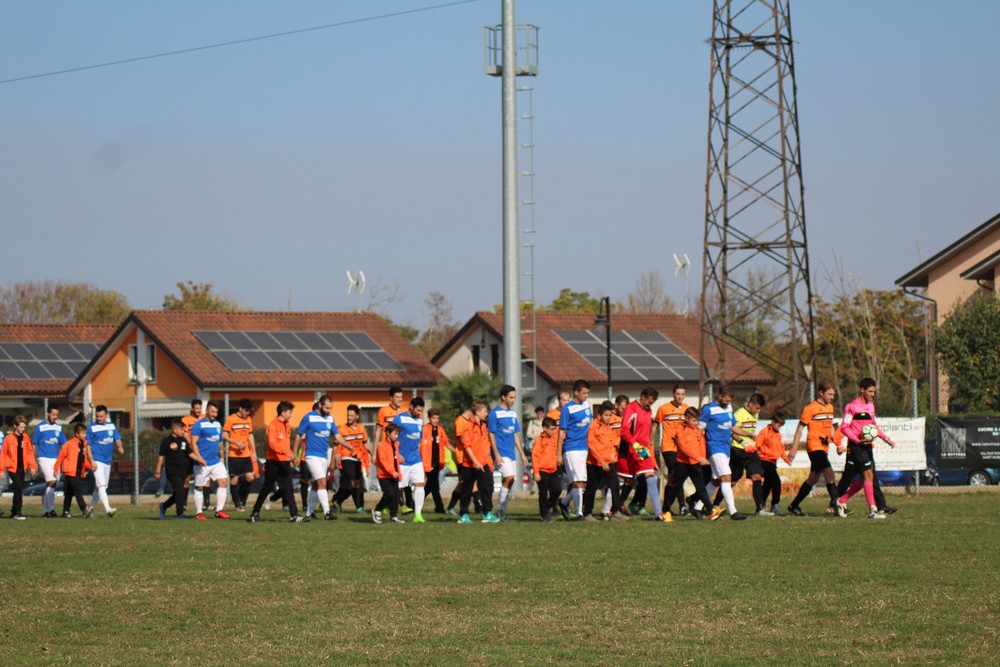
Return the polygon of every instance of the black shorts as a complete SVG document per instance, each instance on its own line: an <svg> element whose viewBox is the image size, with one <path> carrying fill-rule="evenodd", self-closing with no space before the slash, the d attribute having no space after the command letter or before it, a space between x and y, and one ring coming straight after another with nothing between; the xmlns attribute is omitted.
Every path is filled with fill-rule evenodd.
<svg viewBox="0 0 1000 667"><path fill-rule="evenodd" d="M253 467L251 457L229 457L228 464L229 472L231 477L235 477L253 473Z"/></svg>
<svg viewBox="0 0 1000 667"><path fill-rule="evenodd" d="M808 455L810 462L810 472L820 473L831 466L827 452L823 450L808 451Z"/></svg>
<svg viewBox="0 0 1000 667"><path fill-rule="evenodd" d="M308 466L303 458L299 465L299 471L300 483L305 483L311 481L311 473Z"/></svg>
<svg viewBox="0 0 1000 667"><path fill-rule="evenodd" d="M849 443L847 451L847 457L852 462L855 467L857 472L860 473L865 470L869 470L873 469L873 465L872 446L859 444Z"/></svg>
<svg viewBox="0 0 1000 667"><path fill-rule="evenodd" d="M668 475L674 475L677 468L677 451L661 451L661 458L663 462L663 467L665 468Z"/></svg>
<svg viewBox="0 0 1000 667"><path fill-rule="evenodd" d="M763 475L763 469L759 456L755 453L751 454L742 449L732 447L730 457L730 464L733 480L743 477L744 470L747 475Z"/></svg>

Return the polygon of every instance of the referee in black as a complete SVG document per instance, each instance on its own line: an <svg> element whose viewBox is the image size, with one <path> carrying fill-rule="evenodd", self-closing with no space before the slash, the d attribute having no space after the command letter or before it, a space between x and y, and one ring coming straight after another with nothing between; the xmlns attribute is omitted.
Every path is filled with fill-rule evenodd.
<svg viewBox="0 0 1000 667"><path fill-rule="evenodd" d="M190 443L184 435L184 423L179 419L174 419L171 425L171 433L161 443L160 452L154 477L159 480L165 469L165 473L173 494L165 501L159 504L160 520L166 519L167 508L176 505L177 519L185 519L185 512L188 495L188 481L193 469L193 463L207 465L201 456L193 451Z"/></svg>

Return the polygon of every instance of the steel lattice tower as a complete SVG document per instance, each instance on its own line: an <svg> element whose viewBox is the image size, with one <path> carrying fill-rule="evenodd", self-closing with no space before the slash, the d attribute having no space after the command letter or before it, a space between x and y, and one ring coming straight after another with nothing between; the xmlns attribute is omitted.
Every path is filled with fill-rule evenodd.
<svg viewBox="0 0 1000 667"><path fill-rule="evenodd" d="M706 211L703 261L701 358L714 345L718 351L719 363L706 369L703 362L700 383L737 380L735 368L727 364L725 342L766 368L777 379L785 403L802 404L815 365L810 284L791 25L788 0L714 0L706 184ZM756 325L762 312L772 328L774 345L762 345L762 336Z"/></svg>

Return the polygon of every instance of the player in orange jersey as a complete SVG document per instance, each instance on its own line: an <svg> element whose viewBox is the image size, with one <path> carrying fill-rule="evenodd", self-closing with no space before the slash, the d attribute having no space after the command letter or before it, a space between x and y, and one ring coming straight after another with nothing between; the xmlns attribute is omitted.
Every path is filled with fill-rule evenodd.
<svg viewBox="0 0 1000 667"><path fill-rule="evenodd" d="M367 460L367 433L364 426L360 423L360 407L354 404L347 405L346 422L338 427L340 435L346 442L348 446L338 445L335 451L335 464L341 471L339 489L332 500L338 512L342 512L342 505L349 497L353 498L357 513L362 513L364 504L364 483L363 468Z"/></svg>
<svg viewBox="0 0 1000 667"><path fill-rule="evenodd" d="M223 427L222 440L228 444L228 469L231 476L230 485L234 489L233 501L237 511L245 511L251 484L259 475L256 447L253 435L253 427L251 419L252 402L245 398L239 401L237 412L228 416Z"/></svg>

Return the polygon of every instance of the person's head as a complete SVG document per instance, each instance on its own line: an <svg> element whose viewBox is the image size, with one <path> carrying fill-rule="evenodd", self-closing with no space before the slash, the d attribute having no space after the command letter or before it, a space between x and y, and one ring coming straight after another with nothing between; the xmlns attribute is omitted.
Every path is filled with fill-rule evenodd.
<svg viewBox="0 0 1000 667"><path fill-rule="evenodd" d="M558 428L558 423L553 419L549 417L545 417L542 422L542 426L543 432L551 436L554 435Z"/></svg>
<svg viewBox="0 0 1000 667"><path fill-rule="evenodd" d="M573 387L573 392L574 400L578 403L584 403L589 397L590 389L590 385L586 380L580 379L575 381Z"/></svg>
<svg viewBox="0 0 1000 667"><path fill-rule="evenodd" d="M859 394L861 398L867 402L872 402L876 396L877 390L877 383L873 378L865 377L859 383Z"/></svg>
<svg viewBox="0 0 1000 667"><path fill-rule="evenodd" d="M639 400L640 405L644 408L650 407L658 398L659 394L657 389L651 386L648 386L642 390Z"/></svg>
<svg viewBox="0 0 1000 667"><path fill-rule="evenodd" d="M389 422L386 426L384 430L386 439L392 442L397 442L401 428L399 425L393 422Z"/></svg>
<svg viewBox="0 0 1000 667"><path fill-rule="evenodd" d="M766 402L766 399L759 393L753 393L748 399L746 405L747 411L754 415L757 415Z"/></svg>
<svg viewBox="0 0 1000 667"><path fill-rule="evenodd" d="M77 423L74 427L74 436L80 440L84 440L85 438L87 427L81 423ZM174 420L181 424L181 435L183 432L183 424L178 420Z"/></svg>
<svg viewBox="0 0 1000 667"><path fill-rule="evenodd" d="M276 416L283 421L289 421L291 417L294 407L292 403L288 401L280 401L276 408Z"/></svg>
<svg viewBox="0 0 1000 667"><path fill-rule="evenodd" d="M672 388L672 399L675 406L680 406L684 401L686 397L686 389L684 385L678 384Z"/></svg>
<svg viewBox="0 0 1000 667"><path fill-rule="evenodd" d="M503 385L500 390L499 396L501 405L508 409L512 408L516 404L517 393L516 388L510 385Z"/></svg>
<svg viewBox="0 0 1000 667"><path fill-rule="evenodd" d="M483 401L473 401L470 407L474 417L480 421L486 418L488 411L488 406Z"/></svg>
<svg viewBox="0 0 1000 667"><path fill-rule="evenodd" d="M95 420L98 424L102 424L106 423L108 416L108 411L107 406L103 405L97 405L95 408Z"/></svg>
<svg viewBox="0 0 1000 667"><path fill-rule="evenodd" d="M832 404L836 396L836 387L832 381L825 380L817 383L817 399L825 405Z"/></svg>
<svg viewBox="0 0 1000 667"><path fill-rule="evenodd" d="M27 424L27 419L21 415L17 415L13 420L12 424L14 432L18 434L22 434L25 432Z"/></svg>
<svg viewBox="0 0 1000 667"><path fill-rule="evenodd" d="M700 417L699 413L697 409L693 407L688 407L684 414L685 423L697 429Z"/></svg>
<svg viewBox="0 0 1000 667"><path fill-rule="evenodd" d="M734 393L733 388L729 385L723 385L716 391L716 401L720 407L724 408L730 405L734 397Z"/></svg>
<svg viewBox="0 0 1000 667"><path fill-rule="evenodd" d="M328 395L323 395L318 399L316 411L323 417L329 416L332 410L333 404L332 398Z"/></svg>
<svg viewBox="0 0 1000 667"><path fill-rule="evenodd" d="M628 396L621 394L616 397L614 403L615 409L615 413L620 416L623 415L624 410L630 402Z"/></svg>
<svg viewBox="0 0 1000 667"><path fill-rule="evenodd" d="M598 406L597 411L598 416L601 422L607 424L611 422L615 407L610 401L605 401Z"/></svg>
<svg viewBox="0 0 1000 667"><path fill-rule="evenodd" d="M358 405L354 404L349 404L346 409L346 413L347 425L352 426L357 423L360 417L360 409Z"/></svg>
<svg viewBox="0 0 1000 667"><path fill-rule="evenodd" d="M205 417L210 421L214 421L217 417L220 411L220 407L218 403L213 400L206 403L205 413Z"/></svg>
<svg viewBox="0 0 1000 667"><path fill-rule="evenodd" d="M438 408L434 407L428 409L427 412L429 423L436 426L440 423L441 412Z"/></svg>
<svg viewBox="0 0 1000 667"><path fill-rule="evenodd" d="M410 401L409 410L409 414L416 419L421 419L425 408L425 402L423 398L419 397L415 397Z"/></svg>
<svg viewBox="0 0 1000 667"><path fill-rule="evenodd" d="M190 411L191 415L198 417L202 414L203 404L202 399L195 399L191 401L190 407Z"/></svg>
<svg viewBox="0 0 1000 667"><path fill-rule="evenodd" d="M184 432L184 423L179 419L175 419L171 421L171 430L172 434L176 437L181 437Z"/></svg>
<svg viewBox="0 0 1000 667"><path fill-rule="evenodd" d="M237 413L239 417L244 419L250 416L252 409L252 402L248 399L244 398L239 400L238 406Z"/></svg>
<svg viewBox="0 0 1000 667"><path fill-rule="evenodd" d="M570 398L570 393L564 390L560 391L557 397L557 406L560 410L569 402Z"/></svg>
<svg viewBox="0 0 1000 667"><path fill-rule="evenodd" d="M546 413L545 407L538 405L540 406L536 406L535 411L536 418L540 420L543 418Z"/></svg>
<svg viewBox="0 0 1000 667"><path fill-rule="evenodd" d="M780 431L781 426L785 423L785 417L782 411L775 411L771 416L771 420L769 426L775 431Z"/></svg>
<svg viewBox="0 0 1000 667"><path fill-rule="evenodd" d="M55 407L50 407L46 414L46 419L48 423L53 424L57 423L59 413L59 409Z"/></svg>
<svg viewBox="0 0 1000 667"><path fill-rule="evenodd" d="M394 386L389 388L388 394L390 399L390 405L396 409L401 407L403 399L403 391L401 387Z"/></svg>

